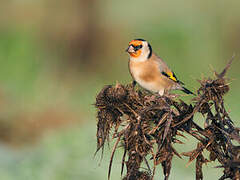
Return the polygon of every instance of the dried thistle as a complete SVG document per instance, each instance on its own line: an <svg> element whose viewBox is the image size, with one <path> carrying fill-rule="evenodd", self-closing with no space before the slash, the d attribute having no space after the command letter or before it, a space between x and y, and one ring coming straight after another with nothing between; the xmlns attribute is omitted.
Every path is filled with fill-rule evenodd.
<svg viewBox="0 0 240 180"><path fill-rule="evenodd" d="M160 97L156 95L152 95L144 91L135 91L132 85L125 86L118 84L115 86L105 86L97 96L95 105L98 110L97 137L97 151L105 149L103 145L111 139L116 139L110 160L108 178L110 179L111 168L114 155L116 150L120 145L124 150L121 173L122 175L125 165L127 172L122 180L149 180L154 178L156 167L161 163L164 175L166 180L169 178L173 156L178 156L180 159L182 155L189 157L189 163L196 161L196 179L199 180L203 179L202 165L209 162L217 160L220 164L218 168L224 168L223 174L219 179L224 179L228 178L235 179L239 179L240 175L240 146L233 145L232 141L240 142L239 129L235 127L228 113L225 108L223 96L230 90L226 80L225 75L232 61L232 58L225 69L219 74L215 73L216 77L214 79L210 78L199 81L201 85L197 92L197 96L193 100L192 104L188 104L180 100L176 100L167 96ZM183 143L178 139L180 135L184 137L183 133L188 133L199 141L197 148L189 152L178 153L173 146L174 143ZM204 128L200 127L193 119L196 113L200 113L205 117ZM149 169L146 171L139 171L144 162ZM203 155L202 151L209 151L210 155L208 158ZM154 164L150 168L150 162Z"/></svg>

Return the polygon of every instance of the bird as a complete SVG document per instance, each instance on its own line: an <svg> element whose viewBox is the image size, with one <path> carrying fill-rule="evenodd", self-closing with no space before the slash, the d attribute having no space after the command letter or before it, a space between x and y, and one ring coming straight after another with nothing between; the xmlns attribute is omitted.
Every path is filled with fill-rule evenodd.
<svg viewBox="0 0 240 180"><path fill-rule="evenodd" d="M132 77L134 86L138 83L142 87L147 90L152 92L157 93L161 96L166 95L172 90L180 90L187 94L196 95L192 92L184 87L184 83L182 81L178 80L175 74L168 66L165 61L159 57L156 53L154 53L150 44L146 40L142 39L134 39L129 42L128 47L126 51L129 55L129 59L128 64L129 70Z"/></svg>

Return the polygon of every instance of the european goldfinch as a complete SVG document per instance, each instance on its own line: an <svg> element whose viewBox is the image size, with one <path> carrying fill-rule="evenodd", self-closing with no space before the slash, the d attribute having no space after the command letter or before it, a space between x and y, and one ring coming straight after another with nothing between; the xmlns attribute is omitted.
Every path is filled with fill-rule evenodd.
<svg viewBox="0 0 240 180"><path fill-rule="evenodd" d="M158 92L161 96L168 92L168 91L177 89L182 91L188 94L193 94L192 92L184 87L182 82L178 80L176 76L173 71L169 68L165 62L153 52L150 44L146 40L140 39L135 39L130 41L127 50L126 50L129 54L129 68L131 75L133 78L135 83L137 82L139 85L148 90L154 92Z"/></svg>

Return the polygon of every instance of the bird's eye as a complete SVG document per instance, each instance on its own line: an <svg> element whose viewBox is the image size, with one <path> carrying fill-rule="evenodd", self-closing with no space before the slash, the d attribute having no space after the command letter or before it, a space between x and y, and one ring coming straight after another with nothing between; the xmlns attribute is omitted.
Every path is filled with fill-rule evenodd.
<svg viewBox="0 0 240 180"><path fill-rule="evenodd" d="M142 45L137 45L139 46L135 46L134 49L136 51L142 48Z"/></svg>

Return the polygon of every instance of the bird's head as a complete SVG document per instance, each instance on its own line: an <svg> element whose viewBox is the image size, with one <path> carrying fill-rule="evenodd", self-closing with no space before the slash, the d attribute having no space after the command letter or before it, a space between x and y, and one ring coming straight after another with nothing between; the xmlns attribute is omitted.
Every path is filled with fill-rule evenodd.
<svg viewBox="0 0 240 180"><path fill-rule="evenodd" d="M135 39L131 41L130 40L128 48L125 50L129 53L130 57L130 60L143 61L144 61L150 58L152 54L152 49L150 45L146 40L140 39Z"/></svg>

